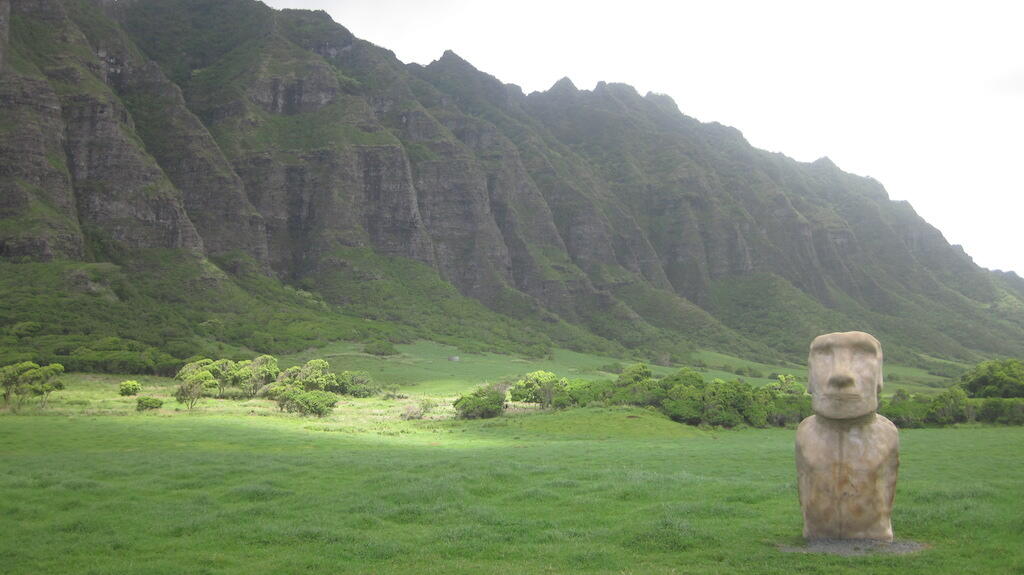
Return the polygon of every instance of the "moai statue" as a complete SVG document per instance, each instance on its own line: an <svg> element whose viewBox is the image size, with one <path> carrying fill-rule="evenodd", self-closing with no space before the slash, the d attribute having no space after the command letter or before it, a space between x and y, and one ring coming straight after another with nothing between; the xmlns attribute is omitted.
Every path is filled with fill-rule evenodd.
<svg viewBox="0 0 1024 575"><path fill-rule="evenodd" d="M836 539L893 541L891 514L898 468L898 430L891 421L876 412L883 383L882 372L883 355L879 342L871 335L860 331L820 335L811 344L808 362L808 390L812 397L813 414L800 423L796 437L796 458L799 494L804 520L804 539Z"/></svg>

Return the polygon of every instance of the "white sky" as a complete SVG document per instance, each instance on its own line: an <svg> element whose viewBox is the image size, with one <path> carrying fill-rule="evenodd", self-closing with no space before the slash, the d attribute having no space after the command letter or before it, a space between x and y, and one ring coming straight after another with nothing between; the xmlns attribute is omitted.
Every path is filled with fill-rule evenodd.
<svg viewBox="0 0 1024 575"><path fill-rule="evenodd" d="M602 2L598 1L344 0L266 0L272 7L323 9L357 36L394 51L403 62L430 63L450 48L481 70L529 91L544 90L566 75L581 89L591 89L600 80L633 84L641 94L652 91L670 95L686 115L737 127L754 146L809 162L826 155L845 171L874 177L884 184L893 199L906 199L953 244L962 244L981 266L1024 273L1024 146L1024 2L975 0L962 2L737 0Z"/></svg>

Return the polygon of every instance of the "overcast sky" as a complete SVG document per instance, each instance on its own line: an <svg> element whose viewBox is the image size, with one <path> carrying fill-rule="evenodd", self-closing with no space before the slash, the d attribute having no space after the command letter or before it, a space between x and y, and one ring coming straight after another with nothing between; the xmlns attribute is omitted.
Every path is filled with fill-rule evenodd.
<svg viewBox="0 0 1024 575"><path fill-rule="evenodd" d="M1024 62L1024 3L1016 2L803 1L635 1L625 2L526 0L494 2L463 0L266 0L273 7L324 9L356 35L394 51L401 61L427 64L450 48L483 71L530 91L545 90L566 75L581 89L591 89L598 81L625 82L639 90L670 94L682 112L705 122L716 121L739 128L753 145L809 162L826 155L845 171L880 179L893 199L906 199L953 244L961 244L980 266L1024 273Z"/></svg>

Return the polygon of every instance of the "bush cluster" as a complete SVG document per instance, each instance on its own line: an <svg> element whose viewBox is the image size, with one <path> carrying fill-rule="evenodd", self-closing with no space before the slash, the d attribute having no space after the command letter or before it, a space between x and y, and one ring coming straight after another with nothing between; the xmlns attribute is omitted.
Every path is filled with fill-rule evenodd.
<svg viewBox="0 0 1024 575"><path fill-rule="evenodd" d="M331 413L338 402L339 397L333 393L321 390L310 390L306 391L296 388L291 388L280 393L276 399L282 411L298 413L302 415L313 415L321 418Z"/></svg>
<svg viewBox="0 0 1024 575"><path fill-rule="evenodd" d="M967 393L974 397L1005 398L1024 398L1024 362L1015 359L983 361L961 377L960 384Z"/></svg>
<svg viewBox="0 0 1024 575"><path fill-rule="evenodd" d="M180 382L174 397L189 409L193 408L202 397L214 397L224 399L245 399L261 396L276 400L281 410L322 417L330 412L336 404L339 394L365 398L379 392L368 372L356 371L332 372L327 360L313 359L302 365L280 370L276 358L264 354L255 359L237 362L227 359L214 360L206 358L195 360L184 365L175 376Z"/></svg>
<svg viewBox="0 0 1024 575"><path fill-rule="evenodd" d="M656 408L674 420L688 424L733 427L745 425L756 427L795 425L813 413L810 397L793 376L774 374L777 381L765 386L757 387L739 380L725 381L717 378L707 382L699 372L686 368L661 379L653 377L649 368L641 363L626 367L616 380L570 380L545 371L531 372L521 379L509 390L512 401L529 402L556 409L577 406L631 405ZM891 400L881 404L879 411L901 428L946 425L973 421L1024 426L1024 399L995 396L969 397L965 389L958 385L937 394L911 396L901 389ZM1015 360L1000 362L986 362L963 377L965 381L983 381L973 387L978 393L999 394L1014 392Z"/></svg>
<svg viewBox="0 0 1024 575"><path fill-rule="evenodd" d="M466 419L489 418L496 417L504 413L506 389L498 384L490 384L478 388L458 398L453 405L460 417Z"/></svg>
<svg viewBox="0 0 1024 575"><path fill-rule="evenodd" d="M137 398L136 406L136 410L141 412L142 411L153 410L161 408L163 404L163 400L152 397L143 396Z"/></svg>
<svg viewBox="0 0 1024 575"><path fill-rule="evenodd" d="M883 403L879 411L901 428L911 428L946 425L958 423L977 422L1012 425L1024 425L1024 398L970 398L964 390L957 385L943 392L935 395L916 394L912 396L902 391L895 394L891 400Z"/></svg>
<svg viewBox="0 0 1024 575"><path fill-rule="evenodd" d="M544 371L532 372L517 382L510 390L511 400L538 403L544 407L562 408L576 406L611 405L631 405L657 408L674 420L689 424L731 427L746 425L758 427L795 424L810 414L810 398L792 376L778 376L779 381L768 386L756 387L738 380L728 381L717 379L707 382L699 372L685 368L670 376L656 379L647 364L639 363L625 368L616 380L569 380Z"/></svg>
<svg viewBox="0 0 1024 575"><path fill-rule="evenodd" d="M369 373L361 371L345 371L338 374L331 372L329 364L323 359L314 359L301 366L294 366L279 373L275 381L264 388L262 392L264 396L276 400L280 410L321 417L329 414L336 404L340 395L347 395L355 397L366 397L376 394L380 389L374 385Z"/></svg>

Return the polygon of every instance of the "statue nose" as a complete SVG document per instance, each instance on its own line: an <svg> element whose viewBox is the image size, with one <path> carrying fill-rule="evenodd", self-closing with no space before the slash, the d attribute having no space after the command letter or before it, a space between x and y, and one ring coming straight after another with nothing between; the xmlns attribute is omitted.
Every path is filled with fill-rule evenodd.
<svg viewBox="0 0 1024 575"><path fill-rule="evenodd" d="M842 373L832 375L829 379L828 382L831 387L835 387L840 388L849 386L853 384L854 380L852 376L848 374Z"/></svg>

